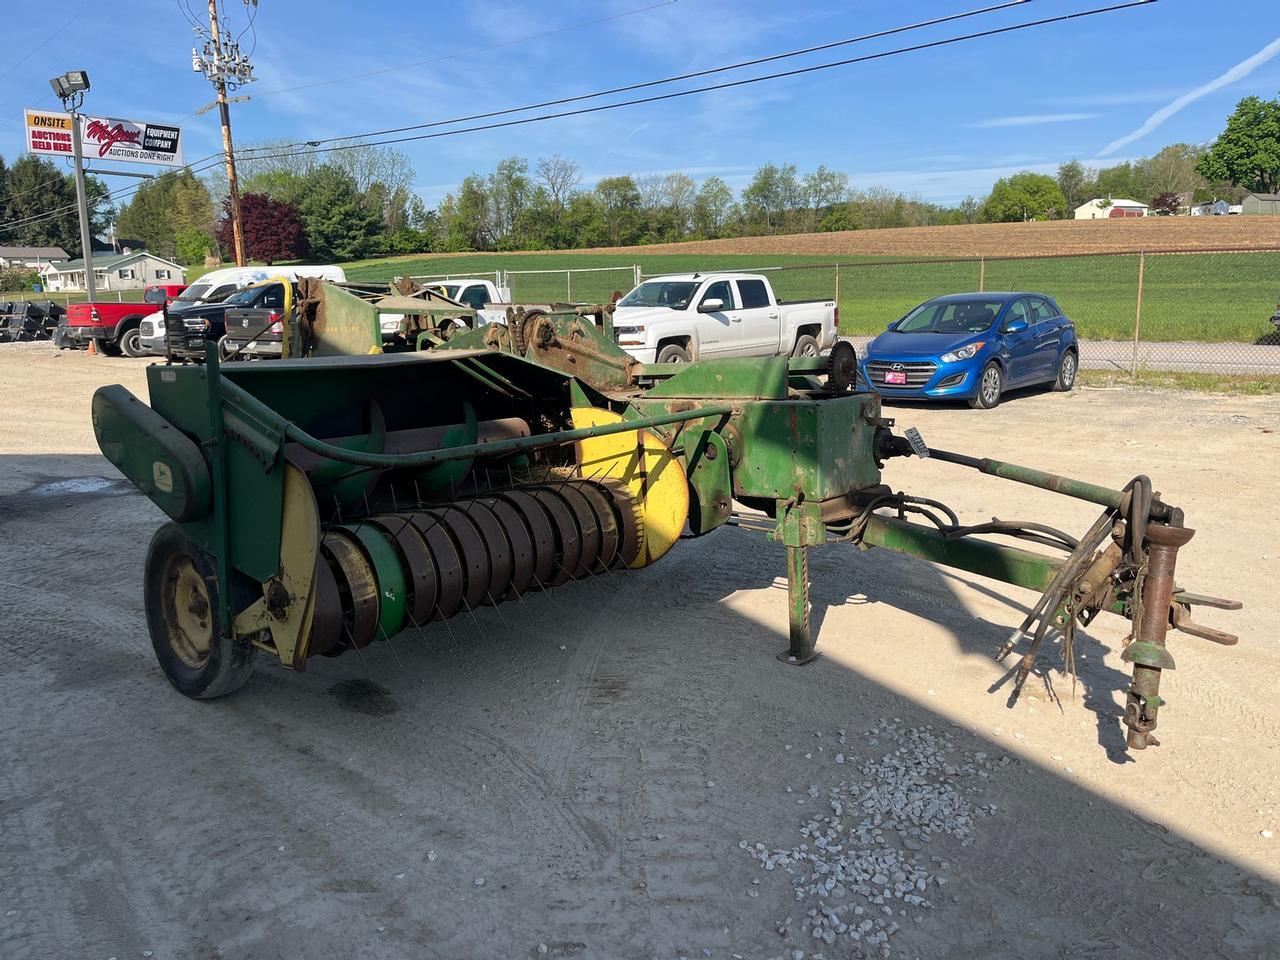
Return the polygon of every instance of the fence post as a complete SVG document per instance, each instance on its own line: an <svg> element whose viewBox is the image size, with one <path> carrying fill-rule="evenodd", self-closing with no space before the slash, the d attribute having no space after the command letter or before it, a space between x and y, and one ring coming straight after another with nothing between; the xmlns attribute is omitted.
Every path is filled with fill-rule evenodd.
<svg viewBox="0 0 1280 960"><path fill-rule="evenodd" d="M1138 353L1145 270L1145 250L1140 251L1134 335L1131 376L1136 378L1138 362Z"/></svg>
<svg viewBox="0 0 1280 960"><path fill-rule="evenodd" d="M980 257L979 292L985 292L985 257Z"/></svg>
<svg viewBox="0 0 1280 960"><path fill-rule="evenodd" d="M641 282L642 270L641 265L635 263L633 266L634 281L633 286L639 286Z"/></svg>
<svg viewBox="0 0 1280 960"><path fill-rule="evenodd" d="M566 269L566 302L572 302L572 288L571 284L572 280L571 275L573 271L570 269Z"/></svg>
<svg viewBox="0 0 1280 960"><path fill-rule="evenodd" d="M834 283L835 289L835 296L834 296L836 307L837 317L838 313L840 298L840 266L837 262L834 269L835 271Z"/></svg>

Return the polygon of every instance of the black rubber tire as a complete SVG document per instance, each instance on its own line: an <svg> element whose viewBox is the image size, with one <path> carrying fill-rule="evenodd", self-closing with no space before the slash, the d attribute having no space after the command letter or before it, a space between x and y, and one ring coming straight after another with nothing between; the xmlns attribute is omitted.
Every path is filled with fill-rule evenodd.
<svg viewBox="0 0 1280 960"><path fill-rule="evenodd" d="M1068 392L1074 389L1078 374L1078 358L1074 350L1067 350L1060 362L1057 377L1053 385L1053 390L1060 392Z"/></svg>
<svg viewBox="0 0 1280 960"><path fill-rule="evenodd" d="M161 527L153 537L147 553L144 571L144 605L153 648L165 676L176 690L193 699L211 699L229 694L240 688L252 673L257 649L248 641L225 637L219 609L216 574L212 558L187 537L179 524L170 522ZM209 651L201 664L192 666L179 655L171 641L173 597L167 592L175 588L174 564L188 561L203 580L208 602L208 617L211 621L212 635Z"/></svg>
<svg viewBox="0 0 1280 960"><path fill-rule="evenodd" d="M671 343L661 347L656 358L658 363L688 363L692 361L689 353L686 348L678 344Z"/></svg>
<svg viewBox="0 0 1280 960"><path fill-rule="evenodd" d="M121 351L117 342L105 339L98 339L96 342L98 352L104 355L115 357L121 355Z"/></svg>
<svg viewBox="0 0 1280 960"><path fill-rule="evenodd" d="M811 335L802 335L797 338L791 354L792 357L816 357L820 355L820 347L817 339Z"/></svg>
<svg viewBox="0 0 1280 960"><path fill-rule="evenodd" d="M999 364L994 361L989 361L980 375L978 391L968 402L973 409L991 409L999 405L1003 390L1003 374Z"/></svg>
<svg viewBox="0 0 1280 960"><path fill-rule="evenodd" d="M126 356L132 358L140 358L145 356L141 341L140 328L135 326L128 329L118 335L117 342L120 351Z"/></svg>

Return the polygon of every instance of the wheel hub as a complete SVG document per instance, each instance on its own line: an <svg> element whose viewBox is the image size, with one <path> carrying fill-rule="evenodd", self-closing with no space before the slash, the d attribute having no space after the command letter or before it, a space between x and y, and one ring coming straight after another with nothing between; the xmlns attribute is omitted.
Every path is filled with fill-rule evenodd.
<svg viewBox="0 0 1280 960"><path fill-rule="evenodd" d="M213 639L211 608L207 585L189 558L182 557L174 559L166 581L166 591L163 599L165 617L171 649L184 665L197 670L207 662Z"/></svg>

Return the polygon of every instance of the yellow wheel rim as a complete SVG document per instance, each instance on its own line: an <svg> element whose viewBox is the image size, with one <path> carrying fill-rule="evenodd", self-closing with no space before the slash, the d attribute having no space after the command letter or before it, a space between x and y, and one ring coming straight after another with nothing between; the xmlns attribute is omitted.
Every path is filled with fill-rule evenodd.
<svg viewBox="0 0 1280 960"><path fill-rule="evenodd" d="M689 508L689 489L682 462L675 456L659 436L646 429L587 439L577 444L577 455L583 477L590 480L612 480L623 484L637 504L639 519L640 550L629 566L636 568L646 566L664 555L679 538L686 524ZM577 428L622 422L625 418L609 410L593 407L579 407L572 410L573 427Z"/></svg>
<svg viewBox="0 0 1280 960"><path fill-rule="evenodd" d="M200 669L208 660L213 638L213 611L205 581L188 557L180 556L171 560L165 579L163 602L165 624L170 648L183 664L193 669Z"/></svg>

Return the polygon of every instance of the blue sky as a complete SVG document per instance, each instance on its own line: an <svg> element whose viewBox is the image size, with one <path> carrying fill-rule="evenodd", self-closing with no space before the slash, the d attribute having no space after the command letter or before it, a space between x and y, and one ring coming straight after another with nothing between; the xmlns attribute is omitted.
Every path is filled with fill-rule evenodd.
<svg viewBox="0 0 1280 960"><path fill-rule="evenodd" d="M1210 141L1239 97L1280 94L1280 32L1271 0L1197 0L1161 0L1144 7L732 90L519 127L403 144L417 171L416 190L432 205L470 171L488 171L502 156L563 154L580 162L586 186L604 175L682 170L697 179L717 174L738 190L763 162L796 163L802 173L821 164L847 172L855 186L882 185L946 204L984 193L995 178L1022 169L1051 170L1071 156L1096 165L1142 156L1174 141ZM643 81L856 35L986 5L982 0L941 0L778 3L774 0L522 0L428 3L333 0L260 0L250 102L232 107L238 144L269 138L311 139L441 119ZM6 60L0 63L0 153L10 160L22 151L22 107L56 108L46 77L75 67L89 70L93 84L86 112L182 124L188 162L221 149L216 111L190 116L213 97L209 83L190 69L191 28L175 0L72 1L39 9L24 3L6 16ZM736 76L828 61L1102 5L1104 0L1032 0L1014 9L732 74ZM435 62L338 83L308 84L434 58ZM237 31L248 22L243 0L223 0Z"/></svg>

